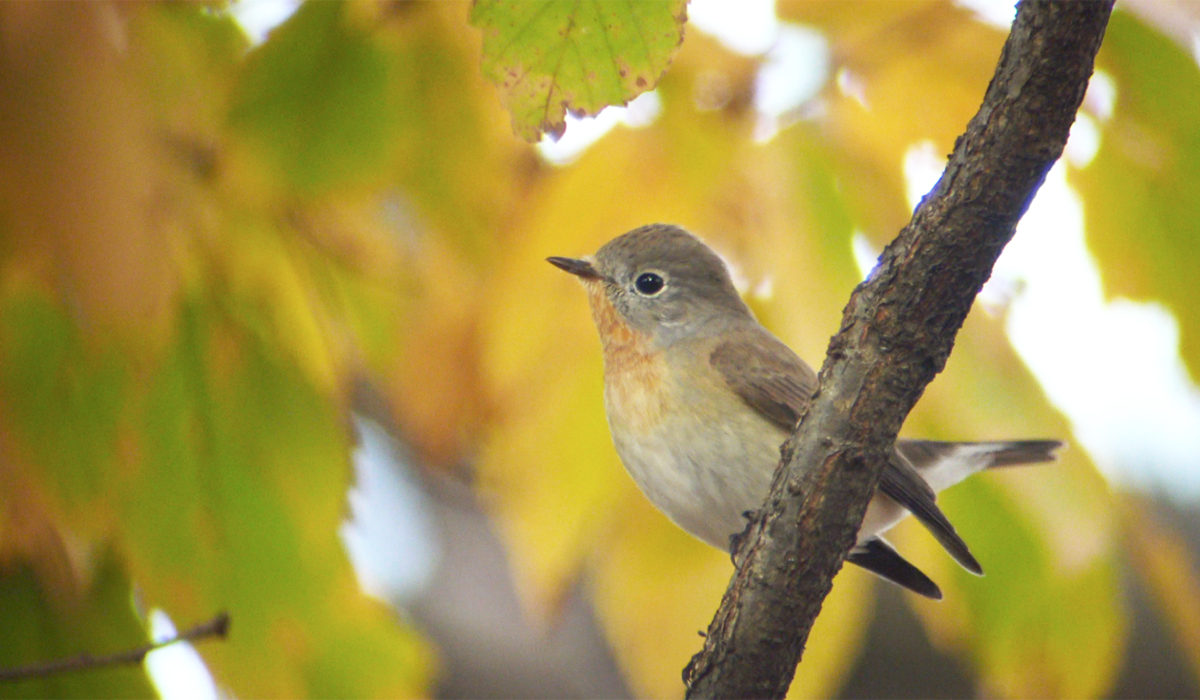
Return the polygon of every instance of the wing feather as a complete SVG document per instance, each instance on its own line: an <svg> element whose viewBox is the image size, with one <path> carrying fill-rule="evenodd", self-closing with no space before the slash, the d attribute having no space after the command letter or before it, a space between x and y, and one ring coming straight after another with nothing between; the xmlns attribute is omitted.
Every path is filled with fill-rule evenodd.
<svg viewBox="0 0 1200 700"><path fill-rule="evenodd" d="M766 418L787 431L792 431L809 403L817 384L816 373L788 347L760 326L729 333L710 353L710 364L745 402ZM918 518L934 535L952 557L968 570L980 574L982 569L952 525L936 504L936 495L914 467L898 451L894 451L881 477L880 490Z"/></svg>
<svg viewBox="0 0 1200 700"><path fill-rule="evenodd" d="M712 366L747 404L784 430L791 431L806 408L816 387L816 373L789 348L759 326L730 334L713 349L709 359Z"/></svg>

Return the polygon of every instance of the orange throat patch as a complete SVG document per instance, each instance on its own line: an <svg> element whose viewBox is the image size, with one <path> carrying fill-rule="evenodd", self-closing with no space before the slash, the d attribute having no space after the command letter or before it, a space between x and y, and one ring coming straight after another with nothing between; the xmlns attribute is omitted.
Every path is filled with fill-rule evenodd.
<svg viewBox="0 0 1200 700"><path fill-rule="evenodd" d="M610 425L614 431L629 430L638 433L648 432L660 424L665 414L664 390L667 368L662 352L653 350L646 335L630 327L609 300L604 284L599 281L589 281L585 284L589 297L589 305L602 342L604 359L605 393Z"/></svg>

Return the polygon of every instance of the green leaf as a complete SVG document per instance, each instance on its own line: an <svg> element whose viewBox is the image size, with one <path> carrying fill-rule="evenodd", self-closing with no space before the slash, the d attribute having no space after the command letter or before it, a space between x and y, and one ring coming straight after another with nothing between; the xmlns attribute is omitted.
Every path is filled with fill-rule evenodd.
<svg viewBox="0 0 1200 700"><path fill-rule="evenodd" d="M1200 376L1200 305L1196 304L1196 271L1200 266L1200 248L1196 222L1200 220L1200 128L1200 71L1193 57L1170 39L1138 22L1129 13L1114 12L1096 64L1115 79L1116 99L1111 118L1102 126L1101 145L1094 159L1086 168L1070 171L1071 180L1083 195L1089 248L1098 256L1106 289L1111 294L1162 300L1180 321L1183 358L1195 376Z"/></svg>
<svg viewBox="0 0 1200 700"><path fill-rule="evenodd" d="M405 12L396 14L381 32L380 40L387 47L393 88L399 108L394 115L396 136L395 183L416 208L421 221L440 232L475 263L485 260L492 252L496 232L518 198L522 179L505 174L516 158L527 155L527 146L513 138L507 117L497 106L494 88L480 75L478 63L478 37L465 29L466 7L463 3L434 3L407 4Z"/></svg>
<svg viewBox="0 0 1200 700"><path fill-rule="evenodd" d="M76 596L57 589L28 562L6 562L0 568L0 669L65 659L86 653L97 656L126 651L148 643L147 635L134 610L128 581L115 559L108 552L100 558L90 585ZM157 697L141 665L125 665L61 674L13 683L0 683L0 697L26 698L93 697L151 698Z"/></svg>
<svg viewBox="0 0 1200 700"><path fill-rule="evenodd" d="M533 0L479 0L471 12L471 23L483 32L483 74L501 89L517 135L534 142L545 132L558 138L564 130L567 110L576 116L595 115L608 105L622 105L641 93L654 88L681 43L686 19L686 0L640 0L636 2Z"/></svg>
<svg viewBox="0 0 1200 700"><path fill-rule="evenodd" d="M218 309L196 302L186 309L178 344L151 388L145 414L145 458L140 478L126 490L121 522L128 544L133 572L147 605L166 608L177 619L200 618L222 608L230 613L235 631L226 643L200 649L219 680L241 696L405 696L423 692L430 656L418 638L361 593L337 534L343 516L349 469L347 436L335 405L313 389L294 365L235 325Z"/></svg>
<svg viewBox="0 0 1200 700"><path fill-rule="evenodd" d="M388 163L393 137L391 115L398 109L389 90L389 68L386 56L363 27L356 26L349 15L353 6L322 2L306 4L249 57L229 117L232 127L261 146L279 176L302 192L314 192L360 183L378 177Z"/></svg>
<svg viewBox="0 0 1200 700"><path fill-rule="evenodd" d="M139 369L140 385L114 356L87 349L77 328L60 308L35 293L9 297L0 316L1 389L7 411L13 416L12 442L23 448L12 481L22 491L0 493L5 557L36 551L37 581L18 568L0 569L0 597L26 616L2 614L0 660L12 666L81 652L108 653L116 644L92 629L112 625L113 609L132 617L130 579L137 584L141 601L182 621L206 619L219 610L229 610L236 631L227 642L201 648L220 682L244 696L408 696L423 692L431 663L421 639L361 592L339 538L349 474L347 437L337 405L314 387L286 354L215 306L194 301L184 306L176 341L161 366ZM22 690L23 695L134 696L138 693L100 681ZM122 566L105 562L98 574L89 574L87 547L104 537L122 552ZM72 543L71 555L44 550L54 536ZM81 604L75 588L91 585ZM139 625L136 643L146 642Z"/></svg>
<svg viewBox="0 0 1200 700"><path fill-rule="evenodd" d="M23 293L7 298L0 312L0 390L26 446L36 454L75 518L86 519L81 511L105 493L116 450L117 426L127 384L124 369L112 354L91 354L86 351L76 327L49 298L37 293Z"/></svg>

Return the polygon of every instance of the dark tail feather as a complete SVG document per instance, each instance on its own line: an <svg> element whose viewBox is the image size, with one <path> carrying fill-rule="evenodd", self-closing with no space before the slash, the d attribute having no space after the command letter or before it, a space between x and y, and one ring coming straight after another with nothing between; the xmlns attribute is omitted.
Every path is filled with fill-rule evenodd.
<svg viewBox="0 0 1200 700"><path fill-rule="evenodd" d="M920 471L962 451L973 452L981 457L986 455L988 462L986 467L980 465L977 469L1031 464L1052 461L1057 458L1056 452L1066 446L1064 442L1056 440L1035 440L952 442L912 439L900 439L896 445L898 451L915 467Z"/></svg>
<svg viewBox="0 0 1200 700"><path fill-rule="evenodd" d="M853 549L848 556L849 561L893 583L926 597L936 600L942 599L943 595L939 587L929 577L894 550L884 539L876 537Z"/></svg>
<svg viewBox="0 0 1200 700"><path fill-rule="evenodd" d="M1056 458L1055 452L1064 444L1055 440L1033 440L974 442L948 442L917 440L901 440L896 443L896 456L882 474L878 489L919 519L953 558L967 570L982 576L982 568L935 502L934 490L943 490L984 469L1052 461Z"/></svg>
<svg viewBox="0 0 1200 700"><path fill-rule="evenodd" d="M993 463L987 468L1005 467L1054 461L1057 457L1057 451L1066 447L1064 442L1056 440L1023 440L1004 443L1005 448L993 453Z"/></svg>

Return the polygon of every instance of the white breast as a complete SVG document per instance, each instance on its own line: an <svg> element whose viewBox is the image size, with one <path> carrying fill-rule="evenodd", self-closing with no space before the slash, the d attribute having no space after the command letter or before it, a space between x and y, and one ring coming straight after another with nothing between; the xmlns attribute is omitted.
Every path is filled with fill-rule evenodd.
<svg viewBox="0 0 1200 700"><path fill-rule="evenodd" d="M743 514L760 508L768 492L787 433L746 404L715 377L689 376L686 382L677 381L660 357L648 356L636 363L627 363L606 382L605 401L610 429L618 455L641 490L667 516L686 531L717 548L727 551L731 535L741 534L747 522ZM879 494L871 500L858 535L859 544L889 529L909 513L887 496ZM937 491L987 465L982 461L958 454L922 474Z"/></svg>
<svg viewBox="0 0 1200 700"><path fill-rule="evenodd" d="M646 430L621 419L624 411L614 411L612 402L619 399L606 391L610 427L617 452L634 480L649 499L679 526L700 539L720 549L728 549L730 536L742 532L746 523L743 513L760 507L768 492L773 474L779 460L779 447L787 435L730 394L730 402L720 407L705 405L703 401L685 401L666 412L662 421Z"/></svg>

